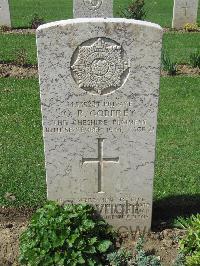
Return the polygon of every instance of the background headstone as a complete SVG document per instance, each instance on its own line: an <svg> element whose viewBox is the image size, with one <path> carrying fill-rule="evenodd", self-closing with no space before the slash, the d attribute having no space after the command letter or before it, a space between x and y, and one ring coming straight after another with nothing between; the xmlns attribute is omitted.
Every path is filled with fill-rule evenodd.
<svg viewBox="0 0 200 266"><path fill-rule="evenodd" d="M37 31L37 39L43 125L45 147L48 199L65 201L67 203L83 203L93 204L107 221L120 230L150 229L151 223L153 183L155 153L156 131L159 91L160 65L162 30L158 25L134 20L93 18L95 19L76 19L47 24L39 27Z"/></svg>
<svg viewBox="0 0 200 266"><path fill-rule="evenodd" d="M0 0L0 26L6 26L11 27L11 21L10 17L9 4L8 0Z"/></svg>
<svg viewBox="0 0 200 266"><path fill-rule="evenodd" d="M73 3L73 8L74 18L82 18L86 17L90 18L95 17L113 17L113 0L74 0Z"/></svg>
<svg viewBox="0 0 200 266"><path fill-rule="evenodd" d="M172 28L179 29L180 29L184 28L185 24L189 23L193 23L192 24L197 22L198 3L198 0L174 0L173 17Z"/></svg>

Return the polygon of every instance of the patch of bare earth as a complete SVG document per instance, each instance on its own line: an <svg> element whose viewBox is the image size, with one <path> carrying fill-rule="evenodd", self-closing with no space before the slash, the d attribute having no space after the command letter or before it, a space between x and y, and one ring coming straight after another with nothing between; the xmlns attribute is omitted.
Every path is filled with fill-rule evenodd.
<svg viewBox="0 0 200 266"><path fill-rule="evenodd" d="M29 220L34 211L33 209L28 209L0 208L0 265L7 266L18 266L19 246L19 237L22 232L26 229ZM184 235L184 231L176 229L165 229L158 232L151 232L145 235L145 249L148 253L153 254L160 258L163 266L169 266L173 265L173 261L177 258L178 243L178 239ZM127 235L123 234L120 240L121 244L134 252L134 248L139 238L139 234L131 235Z"/></svg>
<svg viewBox="0 0 200 266"><path fill-rule="evenodd" d="M18 252L19 246L19 237L21 233L25 230L27 223L27 221L22 222L22 221L14 221L12 222L0 222L0 265L9 266L14 265L12 266L20 265L18 264L18 260L19 250Z"/></svg>
<svg viewBox="0 0 200 266"><path fill-rule="evenodd" d="M189 31L184 29L179 29L167 28L163 28L164 33L165 32L178 33L182 34L180 33L188 33L188 34L192 33L196 33L200 32L200 28L198 29L193 30Z"/></svg>
<svg viewBox="0 0 200 266"><path fill-rule="evenodd" d="M34 211L35 210L29 209L21 209L7 208L1 207L0 210L0 265L5 266L18 266L19 244L19 237L22 232L26 229L28 222L28 220Z"/></svg>
<svg viewBox="0 0 200 266"><path fill-rule="evenodd" d="M8 77L25 78L38 78L38 70L36 66L22 66L11 64L0 64L0 77ZM188 76L200 76L200 68L192 68L191 66L187 65L178 65L177 68L177 75ZM162 70L161 72L161 76L169 76L168 72Z"/></svg>
<svg viewBox="0 0 200 266"><path fill-rule="evenodd" d="M200 68L196 67L198 68L192 68L192 66L186 65L178 65L177 70L178 68L178 74L182 75L186 75L193 76L198 75L196 76L200 75Z"/></svg>
<svg viewBox="0 0 200 266"><path fill-rule="evenodd" d="M29 34L35 34L36 30L37 29L32 29L26 28L28 29L8 29L2 32L5 34L24 34L22 35Z"/></svg>
<svg viewBox="0 0 200 266"><path fill-rule="evenodd" d="M200 74L200 68L193 68L192 66L188 65L178 65L177 68L177 74L175 75L180 76L199 76ZM168 72L163 70L161 72L161 76L169 76Z"/></svg>
<svg viewBox="0 0 200 266"><path fill-rule="evenodd" d="M32 66L26 67L10 64L0 64L0 77L8 77L25 78L29 78L33 77L34 78L38 78L38 71L36 66Z"/></svg>
<svg viewBox="0 0 200 266"><path fill-rule="evenodd" d="M9 34L35 34L36 30L36 29L27 28L25 29L14 29L8 28L2 33ZM187 31L184 29L178 29L180 30L176 29L168 28L163 28L164 33L165 32L180 33L192 33L197 32L197 34L200 30L191 31Z"/></svg>
<svg viewBox="0 0 200 266"><path fill-rule="evenodd" d="M179 249L178 243L179 239L183 237L185 235L185 231L178 229L164 229L164 230L156 232L148 232L150 233L144 235L144 249L147 253L148 254L154 255L160 259L161 263L162 266L172 266L176 259L178 254L178 247ZM123 238L123 246L126 247L134 252L135 246L140 236L138 235L136 236L134 235L130 235Z"/></svg>

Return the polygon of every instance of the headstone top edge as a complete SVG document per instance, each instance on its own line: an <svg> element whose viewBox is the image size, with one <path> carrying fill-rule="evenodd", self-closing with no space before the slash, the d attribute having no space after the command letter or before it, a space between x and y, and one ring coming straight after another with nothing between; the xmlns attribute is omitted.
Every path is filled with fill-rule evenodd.
<svg viewBox="0 0 200 266"><path fill-rule="evenodd" d="M37 28L36 32L38 32L51 29L52 28L57 27L59 26L64 27L70 24L79 24L88 22L89 23L105 23L103 22L110 23L121 23L137 25L151 28L152 29L159 30L163 33L163 29L160 25L153 23L145 21L136 20L132 19L118 18L78 18L74 19L63 20L47 23L42 25Z"/></svg>

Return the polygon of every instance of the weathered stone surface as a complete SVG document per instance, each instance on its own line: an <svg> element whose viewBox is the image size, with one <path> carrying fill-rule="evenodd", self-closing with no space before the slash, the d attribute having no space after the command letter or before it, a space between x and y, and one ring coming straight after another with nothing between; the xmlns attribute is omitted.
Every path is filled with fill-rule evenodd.
<svg viewBox="0 0 200 266"><path fill-rule="evenodd" d="M198 4L198 0L174 0L173 19L172 24L172 28L179 29L180 29L184 28L185 24L190 23L196 23L197 19Z"/></svg>
<svg viewBox="0 0 200 266"><path fill-rule="evenodd" d="M82 18L86 17L90 18L95 17L113 17L113 0L74 0L74 6L73 8L74 18Z"/></svg>
<svg viewBox="0 0 200 266"><path fill-rule="evenodd" d="M160 64L162 29L157 25L149 23L123 19L77 19L47 24L39 27L37 31L37 39L40 82L47 178L48 199L76 203L86 202L94 205L108 222L120 230L134 230L138 227L142 230L150 228L151 222L153 182L154 170L156 131L159 90Z"/></svg>
<svg viewBox="0 0 200 266"><path fill-rule="evenodd" d="M8 0L0 0L0 26L6 26L11 27L10 13L9 9L9 5Z"/></svg>

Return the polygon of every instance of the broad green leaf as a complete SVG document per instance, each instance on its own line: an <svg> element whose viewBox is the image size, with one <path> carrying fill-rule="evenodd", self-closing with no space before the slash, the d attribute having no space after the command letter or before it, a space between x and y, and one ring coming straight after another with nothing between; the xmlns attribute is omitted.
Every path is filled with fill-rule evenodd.
<svg viewBox="0 0 200 266"><path fill-rule="evenodd" d="M98 248L98 250L102 253L106 252L112 245L112 242L109 240L104 240L100 242L97 248Z"/></svg>

